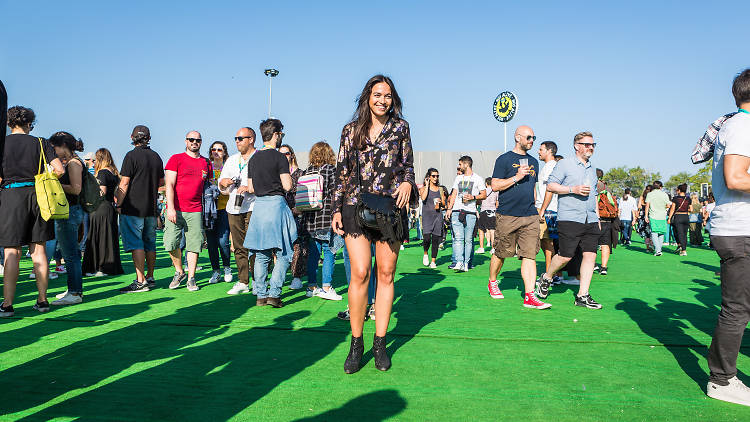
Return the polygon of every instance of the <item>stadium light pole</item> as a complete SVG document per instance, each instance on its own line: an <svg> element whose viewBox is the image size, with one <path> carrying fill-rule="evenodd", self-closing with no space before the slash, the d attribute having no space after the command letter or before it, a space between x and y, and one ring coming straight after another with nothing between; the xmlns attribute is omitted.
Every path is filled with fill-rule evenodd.
<svg viewBox="0 0 750 422"><path fill-rule="evenodd" d="M272 95L272 79L278 75L280 71L270 68L272 69L265 69L264 74L268 77L269 81L269 97L268 102L269 100L268 118L271 118Z"/></svg>

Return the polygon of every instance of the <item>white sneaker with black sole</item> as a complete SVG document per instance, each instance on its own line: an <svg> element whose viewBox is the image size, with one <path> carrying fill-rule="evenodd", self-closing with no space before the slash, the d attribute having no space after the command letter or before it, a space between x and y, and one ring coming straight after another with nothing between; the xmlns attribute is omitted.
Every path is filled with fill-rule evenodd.
<svg viewBox="0 0 750 422"><path fill-rule="evenodd" d="M709 381L707 385L707 396L719 400L746 406L750 406L750 388L746 386L735 376L726 381L730 382L727 386L722 386L713 382Z"/></svg>

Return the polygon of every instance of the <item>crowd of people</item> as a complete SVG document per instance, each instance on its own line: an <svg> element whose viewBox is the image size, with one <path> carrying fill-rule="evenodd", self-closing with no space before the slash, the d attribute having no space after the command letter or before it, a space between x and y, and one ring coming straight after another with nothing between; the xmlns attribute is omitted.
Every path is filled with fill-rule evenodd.
<svg viewBox="0 0 750 422"><path fill-rule="evenodd" d="M750 69L736 78L733 92L741 112L727 120L717 139L714 192L702 201L682 183L670 197L658 179L638 193L628 187L619 198L608 189L604 173L591 162L597 145L593 133L582 131L572 137L573 156L562 158L554 141L541 142L535 158L531 152L537 139L530 125L515 129L513 149L497 157L491 177L483 178L474 172L472 157L460 156L450 190L441 184L438 169L429 168L421 185L416 184L409 126L402 116L402 103L391 78L376 74L362 89L352 121L343 128L337 155L324 140L311 146L308 168L300 169L292 146L283 143L284 125L271 117L258 125L262 144L256 149L256 130L242 126L234 136L237 152L231 155L225 142L213 141L204 157L202 133L191 129L184 137L185 149L165 161L150 148L151 134L147 125L136 125L130 136L133 146L118 169L106 147L80 157L84 143L69 132L57 131L46 139L30 135L36 118L32 109L17 105L7 110L7 124L12 133L4 140L0 197L0 245L5 248L2 317L11 317L23 246L28 246L38 293L34 309L46 313L52 305L74 305L84 301L84 278L123 274L119 248L132 255L135 272L133 281L119 290L123 293L144 293L156 288L155 272L157 227L163 226L163 249L168 252L175 272L167 288L200 291L197 273L200 252L207 248L212 272L208 284L234 281L230 259L233 252L238 277L227 294L255 294L257 306L284 307L280 294L289 270L292 276L291 289L304 289L308 297L341 300L333 285L334 256L342 249L348 288L348 308L338 316L351 322L352 340L343 368L347 374L360 370L364 351L363 324L368 317L377 324L372 345L375 367L385 371L391 367L385 340L394 295L393 282L399 252L409 239L410 216L419 216L424 266L434 269L448 233L452 234L451 270L469 272L476 254L491 253L487 287L490 298L504 299L497 280L506 258L520 259L524 308L551 309L545 300L556 283L578 285L571 304L591 309L603 309L591 294L593 272L606 276L614 247L631 244L633 227L656 257L662 255L665 238L684 257L690 244L701 245L705 226L722 261L723 306L709 355L710 376L709 395L718 389L750 401L750 396L736 377L736 355L750 312L744 283L746 228L750 161L747 111L750 92ZM38 201L34 178L44 170L56 174L69 209L63 217L44 219ZM50 303L45 295L52 273L67 273L67 290ZM536 257L540 250L544 253L544 271L538 275ZM49 259L65 263L50 274ZM99 189L92 201L90 183Z"/></svg>

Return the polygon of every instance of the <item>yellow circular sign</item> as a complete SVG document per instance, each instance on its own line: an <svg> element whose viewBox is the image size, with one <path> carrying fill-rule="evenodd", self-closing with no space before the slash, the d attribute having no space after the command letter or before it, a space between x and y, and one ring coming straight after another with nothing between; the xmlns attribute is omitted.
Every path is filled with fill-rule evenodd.
<svg viewBox="0 0 750 422"><path fill-rule="evenodd" d="M498 95L495 100L493 106L493 114L496 119L501 122L508 122L513 118L517 110L517 98L512 92L506 91Z"/></svg>

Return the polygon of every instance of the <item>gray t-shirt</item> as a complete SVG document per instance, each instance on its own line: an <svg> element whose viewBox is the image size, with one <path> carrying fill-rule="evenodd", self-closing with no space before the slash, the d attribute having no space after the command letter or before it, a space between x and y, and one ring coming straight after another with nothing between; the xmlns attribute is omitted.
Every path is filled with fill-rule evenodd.
<svg viewBox="0 0 750 422"><path fill-rule="evenodd" d="M494 193L490 188L486 188L487 197L483 200L480 207L480 211L495 211L497 207L496 203L498 199L499 192L495 191Z"/></svg>
<svg viewBox="0 0 750 422"><path fill-rule="evenodd" d="M712 177L712 185L714 196L716 200L716 205L710 215L709 229L712 236L750 236L750 194L736 190L729 190L724 179L724 157L729 154L750 157L750 114L740 112L724 122L718 134L715 146Z"/></svg>

